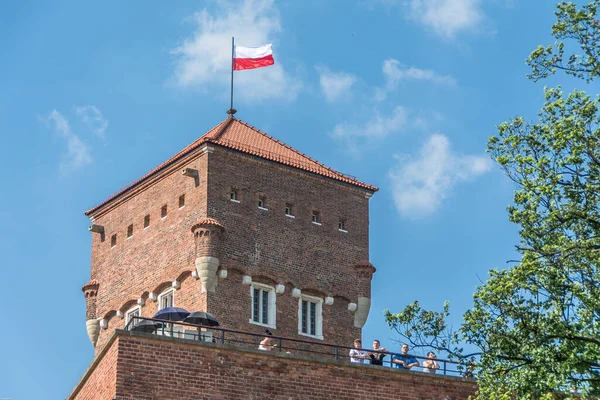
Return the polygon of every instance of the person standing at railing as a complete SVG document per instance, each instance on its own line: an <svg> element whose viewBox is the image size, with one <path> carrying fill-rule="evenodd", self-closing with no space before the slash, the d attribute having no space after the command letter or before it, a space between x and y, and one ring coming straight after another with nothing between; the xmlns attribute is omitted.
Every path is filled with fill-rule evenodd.
<svg viewBox="0 0 600 400"><path fill-rule="evenodd" d="M350 358L350 361L354 363L364 363L365 359L369 357L368 356L366 352L362 350L361 351L362 345L362 343L360 339L355 339L354 342L354 346L355 348L350 350L349 354Z"/></svg>
<svg viewBox="0 0 600 400"><path fill-rule="evenodd" d="M258 347L259 350L268 351L272 351L277 345L273 343L272 337L271 336L272 334L268 329L265 331L267 335L260 343Z"/></svg>
<svg viewBox="0 0 600 400"><path fill-rule="evenodd" d="M403 344L401 348L402 354L400 355L394 355L392 358L392 362L396 368L407 369L411 369L420 365L419 361L413 356L408 354L409 348L407 344Z"/></svg>
<svg viewBox="0 0 600 400"><path fill-rule="evenodd" d="M426 360L423 364L423 371L425 372L432 373L436 373L439 368L440 370L440 365L435 361L436 357L435 353L431 351L427 353L428 360Z"/></svg>
<svg viewBox="0 0 600 400"><path fill-rule="evenodd" d="M370 352L368 355L370 359L370 364L375 365L383 365L383 361L384 357L388 354L385 354L389 351L383 347L381 347L380 342L380 341L376 339L372 342L374 352Z"/></svg>
<svg viewBox="0 0 600 400"><path fill-rule="evenodd" d="M272 339L271 337L267 336L261 341L258 347L259 350L267 351L271 351L277 345L273 344Z"/></svg>

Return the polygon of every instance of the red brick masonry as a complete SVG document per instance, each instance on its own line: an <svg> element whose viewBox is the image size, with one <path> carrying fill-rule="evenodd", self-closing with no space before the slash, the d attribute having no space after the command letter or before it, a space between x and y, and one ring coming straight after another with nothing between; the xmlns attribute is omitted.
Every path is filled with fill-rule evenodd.
<svg viewBox="0 0 600 400"><path fill-rule="evenodd" d="M365 365L354 365L337 361L328 361L277 353L269 353L223 345L117 330L93 362L68 399L215 399L268 399L272 400L313 399L365 400L370 399L466 399L476 392L476 383L460 378L397 370L384 367Z"/></svg>

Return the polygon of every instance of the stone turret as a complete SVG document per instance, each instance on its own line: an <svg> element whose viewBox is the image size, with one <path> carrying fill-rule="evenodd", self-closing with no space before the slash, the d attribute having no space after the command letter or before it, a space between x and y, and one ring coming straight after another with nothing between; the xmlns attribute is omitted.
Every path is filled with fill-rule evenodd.
<svg viewBox="0 0 600 400"><path fill-rule="evenodd" d="M203 218L194 225L191 229L195 239L196 255L195 265L197 274L201 284L201 292L215 292L217 281L217 272L219 265L220 250L224 228L217 220L210 218Z"/></svg>
<svg viewBox="0 0 600 400"><path fill-rule="evenodd" d="M82 290L85 296L86 304L86 328L89 338L95 347L99 336L100 328L100 322L96 315L96 301L99 287L99 283L95 280L91 280L82 287Z"/></svg>
<svg viewBox="0 0 600 400"><path fill-rule="evenodd" d="M358 293L357 306L354 315L354 326L361 329L365 324L370 310L371 300L371 283L372 277L376 269L369 261L361 261L356 265L354 266L357 276Z"/></svg>

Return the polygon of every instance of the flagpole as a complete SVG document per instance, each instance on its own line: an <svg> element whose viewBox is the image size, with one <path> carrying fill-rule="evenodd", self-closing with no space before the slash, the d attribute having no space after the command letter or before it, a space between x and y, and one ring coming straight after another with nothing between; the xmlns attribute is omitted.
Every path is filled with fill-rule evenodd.
<svg viewBox="0 0 600 400"><path fill-rule="evenodd" d="M232 37L232 49L231 70L231 83L230 104L230 109L226 112L232 116L234 115L236 111L237 110L233 109L233 87L234 69L235 61L234 63L235 50L234 37Z"/></svg>

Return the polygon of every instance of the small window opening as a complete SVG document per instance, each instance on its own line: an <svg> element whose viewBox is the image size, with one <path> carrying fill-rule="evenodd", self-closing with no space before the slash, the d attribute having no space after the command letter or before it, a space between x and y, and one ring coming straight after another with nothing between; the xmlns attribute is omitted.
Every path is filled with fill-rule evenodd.
<svg viewBox="0 0 600 400"><path fill-rule="evenodd" d="M346 228L345 220L341 219L340 219L338 223L338 229L345 232L347 231Z"/></svg>
<svg viewBox="0 0 600 400"><path fill-rule="evenodd" d="M292 204L287 203L285 209L285 215L289 217L294 217L293 209Z"/></svg>
<svg viewBox="0 0 600 400"><path fill-rule="evenodd" d="M150 224L150 215L146 215L144 218L144 228L148 228Z"/></svg>
<svg viewBox="0 0 600 400"><path fill-rule="evenodd" d="M237 190L233 189L232 189L230 193L230 199L231 201L238 202L238 195Z"/></svg>
<svg viewBox="0 0 600 400"><path fill-rule="evenodd" d="M317 211L313 211L312 216L312 222L315 224L320 224L321 222L320 213Z"/></svg>
<svg viewBox="0 0 600 400"><path fill-rule="evenodd" d="M183 208L185 205L185 196L183 193L180 197L179 195L179 208Z"/></svg>
<svg viewBox="0 0 600 400"><path fill-rule="evenodd" d="M129 238L133 236L133 224L132 224L128 226L127 231L127 238Z"/></svg>
<svg viewBox="0 0 600 400"><path fill-rule="evenodd" d="M258 201L258 208L260 209L267 210L266 199L267 198L263 195L260 195Z"/></svg>
<svg viewBox="0 0 600 400"><path fill-rule="evenodd" d="M166 218L167 214L167 206L166 204L162 206L161 211L161 218Z"/></svg>
<svg viewBox="0 0 600 400"><path fill-rule="evenodd" d="M113 234L111 237L111 248L116 246L117 242L117 234Z"/></svg>

